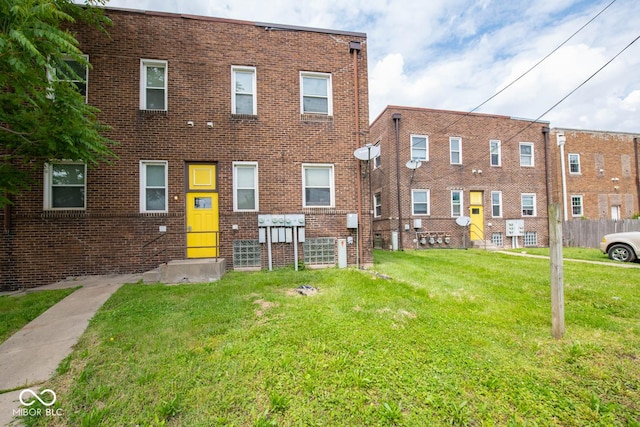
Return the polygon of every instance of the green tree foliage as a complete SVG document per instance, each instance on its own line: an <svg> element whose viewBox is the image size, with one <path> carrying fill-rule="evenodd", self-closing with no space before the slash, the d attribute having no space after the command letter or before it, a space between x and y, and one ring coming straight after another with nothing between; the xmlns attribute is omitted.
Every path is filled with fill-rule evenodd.
<svg viewBox="0 0 640 427"><path fill-rule="evenodd" d="M66 27L79 21L103 30L110 22L96 5L104 4L105 0L88 0L84 6L76 4L71 0L0 0L0 207L10 203L9 197L28 189L35 173L41 171L44 163L53 159L83 161L90 165L95 165L113 158L112 148L115 143L101 134L109 128L97 119L98 110L85 103L85 98L70 80L82 80L85 76L79 76L64 60L72 60L85 66L89 65L80 51L78 41Z"/></svg>

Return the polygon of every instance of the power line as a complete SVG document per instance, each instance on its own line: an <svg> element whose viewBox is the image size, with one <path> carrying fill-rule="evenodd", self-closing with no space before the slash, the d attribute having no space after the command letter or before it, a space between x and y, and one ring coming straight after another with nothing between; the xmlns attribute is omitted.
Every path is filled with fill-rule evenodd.
<svg viewBox="0 0 640 427"><path fill-rule="evenodd" d="M490 101L510 87L524 77L567 43L575 36L598 17L607 10L611 6L618 0L613 0L597 14L582 26L569 37L534 65L506 86L464 115L442 129L441 132L445 132L449 128Z"/></svg>
<svg viewBox="0 0 640 427"><path fill-rule="evenodd" d="M507 142L513 139L521 133L532 125L540 120L544 116L555 108L561 103L583 86L588 82L601 71L605 68L633 44L640 39L640 35L639 35L607 62L601 67L580 84L551 107L517 133L505 141Z"/></svg>

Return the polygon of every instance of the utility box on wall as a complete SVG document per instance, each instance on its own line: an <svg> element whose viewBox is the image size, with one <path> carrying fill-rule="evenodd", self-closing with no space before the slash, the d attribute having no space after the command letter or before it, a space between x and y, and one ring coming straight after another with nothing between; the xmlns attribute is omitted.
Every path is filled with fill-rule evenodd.
<svg viewBox="0 0 640 427"><path fill-rule="evenodd" d="M358 215L356 214L347 214L347 228L352 229L357 229L358 227Z"/></svg>
<svg viewBox="0 0 640 427"><path fill-rule="evenodd" d="M520 219L516 220L506 220L506 236L511 237L516 237L524 235L524 220Z"/></svg>

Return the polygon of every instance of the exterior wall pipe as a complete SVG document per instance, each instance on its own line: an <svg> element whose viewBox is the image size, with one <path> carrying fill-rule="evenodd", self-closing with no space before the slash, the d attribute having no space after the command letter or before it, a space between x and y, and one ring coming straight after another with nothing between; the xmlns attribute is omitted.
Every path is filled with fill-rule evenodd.
<svg viewBox="0 0 640 427"><path fill-rule="evenodd" d="M350 42L350 49L353 54L354 68L354 79L355 127L355 141L356 149L360 148L360 137L359 114L359 91L358 66L357 62L358 56L361 46L359 42ZM360 266L360 262L362 250L362 239L359 238L362 219L362 201L361 176L362 162L356 159L358 163L357 192L357 213L358 223L356 233L358 237L356 258L356 262L358 269Z"/></svg>
<svg viewBox="0 0 640 427"><path fill-rule="evenodd" d="M549 133L549 127L545 126L542 129L543 136L545 148L545 174L546 188L547 202L547 206L553 203L555 198L552 194L552 190L550 182L550 168L551 170L550 161Z"/></svg>
<svg viewBox="0 0 640 427"><path fill-rule="evenodd" d="M636 196L638 204L638 213L640 213L640 172L639 149L638 145L639 141L638 137L634 137L633 141L634 141L635 164L636 166L636 190L637 192Z"/></svg>
<svg viewBox="0 0 640 427"><path fill-rule="evenodd" d="M399 130L399 124L401 117L401 113L395 113L391 116L394 122L395 129L396 149L396 172L397 194L398 220L398 246L399 250L403 250L402 221L401 187L400 174L400 153Z"/></svg>

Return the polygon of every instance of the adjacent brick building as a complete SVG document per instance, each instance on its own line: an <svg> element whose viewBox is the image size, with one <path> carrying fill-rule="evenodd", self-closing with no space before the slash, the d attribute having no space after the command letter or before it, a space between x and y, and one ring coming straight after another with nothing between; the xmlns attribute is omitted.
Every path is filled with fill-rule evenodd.
<svg viewBox="0 0 640 427"><path fill-rule="evenodd" d="M504 116L406 107L388 106L371 124L370 142L380 147L380 157L373 162L371 177L371 188L374 200L373 232L375 245L382 248L444 248L494 245L500 247L544 246L548 244L547 205L551 167L546 167L546 141L548 137L548 124Z"/></svg>
<svg viewBox="0 0 640 427"><path fill-rule="evenodd" d="M227 268L262 268L294 265L295 256L309 264L336 265L339 240L346 239L348 265L366 265L372 262L369 194L360 171L361 163L353 154L368 131L368 95L366 34L162 13L106 9L113 23L108 35L82 26L73 29L92 66L87 75L87 102L101 110L99 118L113 129L107 135L120 143L115 150L118 157L112 164L89 168L82 164L55 160L48 165L31 190L15 198L0 244L0 279L2 289L36 286L75 275L139 272L153 268L166 259L219 256L227 259ZM347 228L347 214L360 214L357 228Z"/></svg>
<svg viewBox="0 0 640 427"><path fill-rule="evenodd" d="M630 219L640 213L640 208L638 196L640 191L638 142L637 134L599 131L553 128L551 132L550 145L556 164L554 189L556 193L556 199L566 207L564 220L587 219ZM564 147L561 149L558 143L558 135L564 135ZM564 156L564 172L561 162Z"/></svg>

